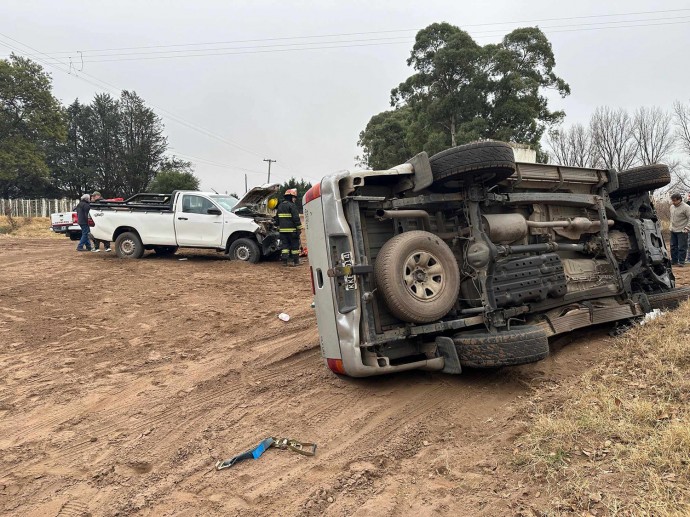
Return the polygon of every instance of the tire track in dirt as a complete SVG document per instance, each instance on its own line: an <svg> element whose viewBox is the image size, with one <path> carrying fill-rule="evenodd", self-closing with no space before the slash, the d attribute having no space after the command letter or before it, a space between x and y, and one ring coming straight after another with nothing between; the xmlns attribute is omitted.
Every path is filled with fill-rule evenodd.
<svg viewBox="0 0 690 517"><path fill-rule="evenodd" d="M481 504L499 485L482 466L509 437L517 399L537 378L570 375L594 361L592 354L559 354L559 360L539 368L486 373L468 372L456 378L434 373L412 372L372 379L343 379L330 373L320 356L307 266L289 269L268 262L253 266L220 260L214 254L182 252L188 260L150 258L126 262L105 254L75 254L71 242L13 241L11 248L0 248L0 336L14 347L0 347L0 416L0 513L11 515L55 515L63 509L100 515L357 515L457 514L457 500L468 513L480 515ZM317 457L309 458L285 451L269 450L259 460L243 462L224 472L212 471L214 462L244 451L269 435L282 435L318 443ZM284 311L292 317L286 324L276 317ZM91 278L93 289L84 291L84 278ZM437 474L447 461L453 472ZM62 307L80 310L62 316Z"/></svg>

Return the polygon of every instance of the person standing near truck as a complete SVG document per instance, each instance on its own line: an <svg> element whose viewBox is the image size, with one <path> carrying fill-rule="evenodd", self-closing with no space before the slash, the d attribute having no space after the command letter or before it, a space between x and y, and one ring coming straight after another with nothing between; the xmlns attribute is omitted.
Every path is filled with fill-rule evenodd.
<svg viewBox="0 0 690 517"><path fill-rule="evenodd" d="M90 194L85 194L81 196L80 201L74 210L77 214L77 222L81 229L82 233L81 238L76 249L78 251L84 251L84 246L86 246L86 250L91 251L92 249L89 239L90 230L89 229L88 219L90 210Z"/></svg>
<svg viewBox="0 0 690 517"><path fill-rule="evenodd" d="M283 201L279 204L276 210L276 216L279 229L281 244L281 259L285 266L295 266L299 265L300 242L300 234L302 227L300 216L295 201L297 197L297 190L293 188L285 191L284 197Z"/></svg>
<svg viewBox="0 0 690 517"><path fill-rule="evenodd" d="M100 245L102 242L105 252L111 252L110 241L96 239L96 238L92 236L93 240L94 246L93 252L100 252ZM91 202L98 202L103 197L99 191L95 191L91 196Z"/></svg>
<svg viewBox="0 0 690 517"><path fill-rule="evenodd" d="M682 268L685 264L687 252L688 236L690 229L690 206L684 203L680 194L675 193L671 195L670 220L671 242L671 257L672 265L676 265Z"/></svg>

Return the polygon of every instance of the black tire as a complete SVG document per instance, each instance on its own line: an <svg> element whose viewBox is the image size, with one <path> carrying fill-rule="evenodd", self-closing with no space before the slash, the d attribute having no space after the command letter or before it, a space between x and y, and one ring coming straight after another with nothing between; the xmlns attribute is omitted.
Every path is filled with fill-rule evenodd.
<svg viewBox="0 0 690 517"><path fill-rule="evenodd" d="M505 179L514 173L516 169L513 149L507 144L502 142L477 142L451 148L431 156L429 160L434 180L433 188L446 191L456 191L471 184L483 183L489 186L493 185Z"/></svg>
<svg viewBox="0 0 690 517"><path fill-rule="evenodd" d="M668 310L677 308L682 302L690 298L690 287L682 287L666 292L647 295L649 301L652 309L664 309Z"/></svg>
<svg viewBox="0 0 690 517"><path fill-rule="evenodd" d="M671 180L671 176L670 171L667 165L659 164L653 164L632 168L618 173L618 187L611 195L614 197L619 197L640 192L645 192L661 188L669 184Z"/></svg>
<svg viewBox="0 0 690 517"><path fill-rule="evenodd" d="M153 249L156 254L162 256L168 256L173 255L177 252L178 248L177 246L155 246Z"/></svg>
<svg viewBox="0 0 690 517"><path fill-rule="evenodd" d="M230 246L228 252L228 257L232 260L236 260L248 262L254 264L260 261L261 253L258 244L254 241L248 238L241 238L234 241Z"/></svg>
<svg viewBox="0 0 690 517"><path fill-rule="evenodd" d="M453 338L461 365L465 367L480 368L492 368L524 364L538 361L548 356L549 352L548 338L545 330L538 326L525 325L491 334L487 331L473 331L457 333Z"/></svg>
<svg viewBox="0 0 690 517"><path fill-rule="evenodd" d="M115 242L116 253L119 258L138 259L142 257L144 253L144 247L138 235L133 232L124 232L118 236Z"/></svg>
<svg viewBox="0 0 690 517"><path fill-rule="evenodd" d="M392 314L401 320L414 323L427 323L435 321L446 315L457 301L460 286L458 265L453 253L445 242L433 234L425 231L409 231L395 236L384 244L377 257L374 269L377 288Z"/></svg>
<svg viewBox="0 0 690 517"><path fill-rule="evenodd" d="M79 241L81 238L81 233L69 233L68 235L70 240L73 241Z"/></svg>

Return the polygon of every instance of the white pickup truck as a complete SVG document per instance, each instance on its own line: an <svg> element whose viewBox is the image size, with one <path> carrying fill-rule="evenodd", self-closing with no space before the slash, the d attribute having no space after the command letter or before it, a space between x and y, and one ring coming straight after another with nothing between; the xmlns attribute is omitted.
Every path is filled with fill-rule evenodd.
<svg viewBox="0 0 690 517"><path fill-rule="evenodd" d="M232 259L256 263L263 257L274 256L279 250L279 237L270 208L269 200L275 197L280 185L271 184L253 188L240 200L228 195L195 191L176 191L171 194L138 194L122 202L97 202L92 204L90 214L95 224L90 233L97 239L114 241L117 255L122 258L141 258L146 250L153 250L158 254L174 254L179 247L214 249L227 254Z"/></svg>
<svg viewBox="0 0 690 517"><path fill-rule="evenodd" d="M80 240L82 231L77 221L77 213L72 211L72 212L66 211L68 212L59 212L50 214L51 220L51 228L53 232L65 235L71 240L76 241ZM89 225L93 227L93 222L91 218L89 218Z"/></svg>

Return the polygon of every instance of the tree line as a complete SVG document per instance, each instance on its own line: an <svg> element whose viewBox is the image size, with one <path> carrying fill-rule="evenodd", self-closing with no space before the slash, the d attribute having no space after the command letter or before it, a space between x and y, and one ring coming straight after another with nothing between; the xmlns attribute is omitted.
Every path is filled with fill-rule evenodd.
<svg viewBox="0 0 690 517"><path fill-rule="evenodd" d="M133 91L122 91L119 99L107 94L97 94L91 103L83 104L77 99L66 108L53 96L50 76L35 62L13 54L7 60L0 60L0 198L72 197L98 190L106 197L131 195L137 192L174 188L198 189L199 181L193 173L192 163L166 156L167 140L161 118Z"/></svg>
<svg viewBox="0 0 690 517"><path fill-rule="evenodd" d="M690 105L675 101L672 111L666 111L658 107L641 107L631 112L622 108L598 107L591 116L588 124L575 124L553 128L546 134L546 143L551 161L563 165L582 167L611 168L620 171L636 166L663 163L669 165L674 177L672 188L690 188L689 165L687 161L690 157Z"/></svg>
<svg viewBox="0 0 690 517"><path fill-rule="evenodd" d="M541 148L541 139L547 128L561 122L565 114L561 111L551 111L544 93L552 89L565 98L570 92L569 85L553 71L556 63L551 44L538 27L519 28L504 36L500 43L481 46L466 32L449 23L435 23L418 32L407 64L416 72L390 92L391 110L374 115L359 136L358 144L364 152L358 159L361 165L376 169L385 169L405 161L420 151L427 151L430 155L449 147L483 139L491 139L529 144L536 150L543 161L546 157Z"/></svg>

